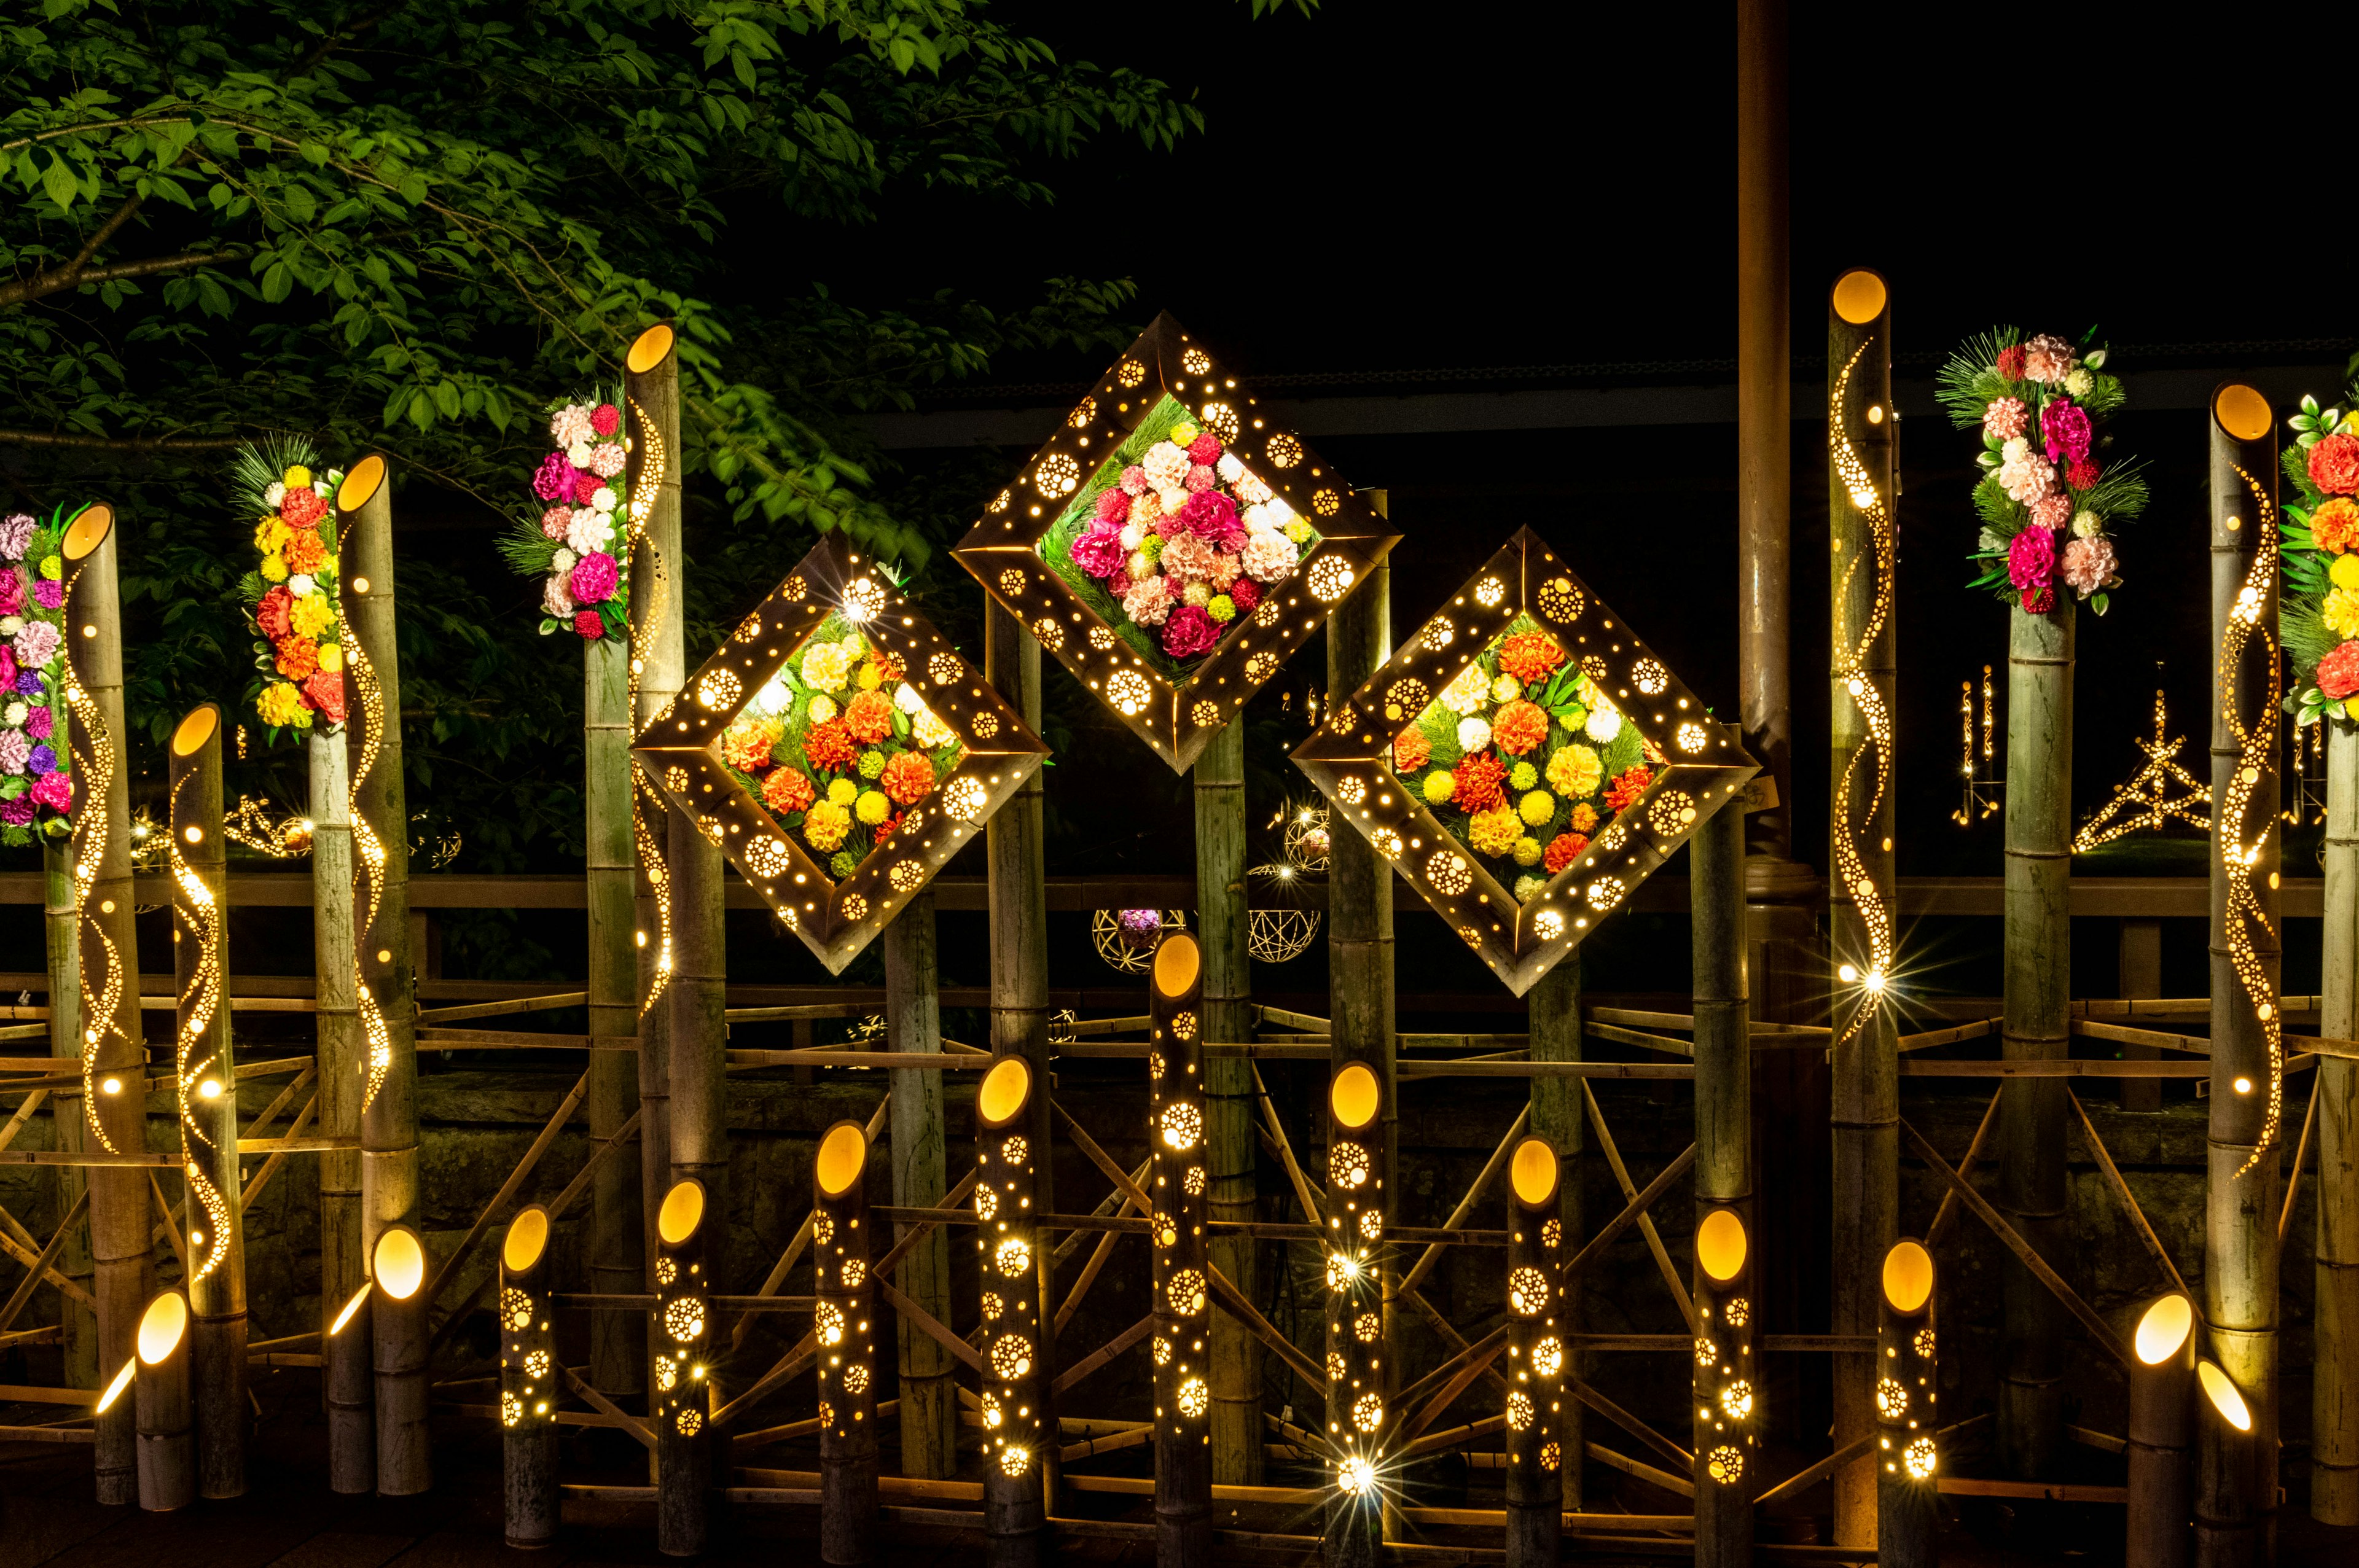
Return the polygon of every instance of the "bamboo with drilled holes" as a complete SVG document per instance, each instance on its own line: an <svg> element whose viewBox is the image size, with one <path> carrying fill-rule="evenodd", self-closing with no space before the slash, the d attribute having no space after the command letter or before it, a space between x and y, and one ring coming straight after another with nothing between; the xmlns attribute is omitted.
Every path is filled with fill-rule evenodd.
<svg viewBox="0 0 2359 1568"><path fill-rule="evenodd" d="M499 1418L502 1424L505 1540L511 1548L538 1548L554 1542L559 1526L558 1407L560 1400L549 1258L553 1224L548 1208L535 1204L520 1211L508 1226L500 1248L495 1319L500 1342ZM598 1314L592 1320L623 1315Z"/></svg>
<svg viewBox="0 0 2359 1568"><path fill-rule="evenodd" d="M1202 944L1202 1040L1249 1040L1253 1027L1248 947L1247 815L1244 770L1244 725L1242 712L1211 739L1190 770L1195 816L1198 924ZM1263 1478L1260 1342L1231 1314L1218 1314L1211 1323L1211 1479L1217 1485L1256 1485ZM1211 1184L1205 1213L1214 1220L1250 1219L1256 1215L1257 1154L1251 1059L1224 1054L1203 1062L1206 1159ZM1211 1242L1211 1262L1249 1297L1255 1294L1259 1247L1251 1238L1226 1233Z"/></svg>
<svg viewBox="0 0 2359 1568"><path fill-rule="evenodd" d="M2359 1061L2321 1057L2312 1086L2317 1157L2313 1325L2310 1513L2319 1522L2345 1527L2359 1525ZM2344 720L2327 722L2327 789L2321 1033L2343 1039L2359 1038L2359 730Z"/></svg>
<svg viewBox="0 0 2359 1568"><path fill-rule="evenodd" d="M975 1358L984 1391L980 1400L985 1426L983 1497L988 1568L1037 1568L1048 1552L1048 1465L1060 1451L1055 1436L1060 1429L1049 1399L1052 1370L1044 1364L1052 1314L1046 1298L1038 1293L1044 1247L1037 1220L1048 1209L1040 1187L1049 1143L1035 1132L1037 1104L1049 1097L1049 1082L1024 1056L1012 1052L1001 1054L975 1093L975 1124L978 1281L984 1349Z"/></svg>
<svg viewBox="0 0 2359 1568"><path fill-rule="evenodd" d="M1583 1081L1573 1077L1534 1076L1529 1086L1529 1131L1557 1151L1568 1173L1558 1187L1557 1210L1563 1237L1578 1239L1585 1235L1585 1209L1580 1172L1586 1136ZM1578 946L1538 979L1527 996L1531 1057L1535 1062L1580 1061L1583 1049L1582 991L1583 968ZM1564 1399L1554 1417L1562 1454L1575 1456L1584 1452L1583 1405L1576 1399ZM1581 1293L1569 1292L1560 1304L1569 1336L1565 1377L1570 1384L1585 1378L1585 1355L1571 1336L1582 1328ZM1562 1512L1578 1513L1582 1507L1582 1465L1569 1462L1558 1469Z"/></svg>
<svg viewBox="0 0 2359 1568"><path fill-rule="evenodd" d="M687 1178L671 1185L657 1207L650 1231L657 1253L651 1272L655 1303L648 1319L649 1340L654 1346L648 1414L654 1435L658 1551L671 1557L699 1556L707 1549L714 1444L713 1398L706 1364L712 1326L709 1299L713 1260L721 1250L712 1243L722 1223L701 1183Z"/></svg>
<svg viewBox="0 0 2359 1568"><path fill-rule="evenodd" d="M1156 1552L1158 1568L1211 1568L1212 1554L1212 1490L1218 1435L1213 1424L1218 1355L1217 1324L1230 1315L1211 1314L1205 1219L1209 1212L1212 1110L1201 1047L1211 1012L1205 946L1185 930L1165 933L1149 968L1150 1054L1147 1059L1150 1224Z"/></svg>
<svg viewBox="0 0 2359 1568"><path fill-rule="evenodd" d="M821 1474L821 1545L822 1561L838 1568L858 1568L876 1556L879 1467L875 1391L876 1353L875 1284L871 1271L873 1240L864 1187L871 1141L859 1121L842 1119L822 1134L813 1174L815 1323Z"/></svg>
<svg viewBox="0 0 2359 1568"><path fill-rule="evenodd" d="M2126 1475L2125 1568L2187 1568L2192 1548L2190 1450L2195 1410L2195 1344L2198 1333L2193 1298L2175 1291L2147 1305L2133 1336L2134 1358L2127 1368L2129 1384L2125 1449Z"/></svg>
<svg viewBox="0 0 2359 1568"><path fill-rule="evenodd" d="M899 1395L897 1414L902 1474L924 1478L947 1479L955 1468L957 1411L952 1360L937 1342L903 1320L897 1325ZM903 1054L940 1053L938 940L933 893L922 891L911 896L883 934L886 988L886 1014L891 1050ZM940 1073L894 1071L889 1094L891 1190L894 1206L920 1207L940 1206L946 1186L946 1135ZM901 1293L943 1322L951 1318L949 1233L935 1226L904 1252L894 1282ZM913 1226L896 1226L896 1245L908 1241Z"/></svg>
<svg viewBox="0 0 2359 1568"><path fill-rule="evenodd" d="M145 1067L131 868L116 522L110 508L89 507L70 526L66 536L68 679L82 695L75 727L86 764L77 786L76 857L92 873L82 884L79 955L83 1033L73 1053L84 1060L87 1095L74 1101L70 1114L82 1119L84 1146L139 1154L147 1151ZM136 1168L95 1166L86 1172L100 1373L110 1379L133 1357L138 1324L154 1292L148 1173ZM101 1503L129 1504L136 1494L135 1417L131 1401L119 1400L93 1422L96 1494ZM90 810L91 796L103 788L103 809Z"/></svg>
<svg viewBox="0 0 2359 1568"><path fill-rule="evenodd" d="M1691 954L1694 1022L1695 1209L1698 1225L1724 1228L1733 1216L1739 1238L1750 1238L1753 1228L1749 1011L1745 946L1744 813L1740 799L1704 805L1712 813L1690 838ZM1755 1264L1748 1241L1740 1241L1736 1274L1713 1274L1701 1244L1691 1289L1699 1346L1694 1435L1698 1568L1745 1568L1753 1559L1755 1475L1767 1386L1750 1357ZM1734 1384L1724 1365L1703 1366L1701 1346L1708 1340L1721 1346L1723 1357L1742 1356ZM1730 1389L1742 1386L1741 1411L1730 1405Z"/></svg>
<svg viewBox="0 0 2359 1568"><path fill-rule="evenodd" d="M1917 1240L1903 1238L1889 1250L1879 1272L1876 1379L1874 1390L1876 1444L1870 1454L1877 1485L1877 1568L1938 1568L1939 1398L1936 1272L1930 1253Z"/></svg>
<svg viewBox="0 0 2359 1568"><path fill-rule="evenodd" d="M192 711L175 728L168 750L176 1002L175 1079L182 1158L189 1189L187 1292L191 1320L190 1357L201 1495L216 1498L236 1498L246 1491L246 1289L238 1147L236 1071L229 1021L226 838L223 831L222 711L208 703Z"/></svg>
<svg viewBox="0 0 2359 1568"><path fill-rule="evenodd" d="M1499 1419L1506 1443L1505 1561L1507 1568L1556 1568L1560 1552L1563 1516L1561 1472L1579 1465L1579 1451L1566 1447L1560 1436L1562 1406L1579 1402L1566 1395L1570 1336L1567 1312L1571 1294L1558 1277L1568 1238L1559 1215L1559 1191L1570 1172L1549 1140L1532 1134L1518 1141L1510 1158L1504 1207L1507 1237L1505 1296L1507 1305L1507 1406Z"/></svg>

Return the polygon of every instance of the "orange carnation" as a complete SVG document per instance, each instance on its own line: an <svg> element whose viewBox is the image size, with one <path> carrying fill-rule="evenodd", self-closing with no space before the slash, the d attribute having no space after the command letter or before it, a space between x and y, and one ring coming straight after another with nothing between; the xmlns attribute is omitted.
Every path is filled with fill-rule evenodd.
<svg viewBox="0 0 2359 1568"><path fill-rule="evenodd" d="M1560 872L1574 862L1588 846L1589 840L1585 836L1576 833L1564 833L1552 839L1545 850L1543 864L1550 875Z"/></svg>
<svg viewBox="0 0 2359 1568"><path fill-rule="evenodd" d="M807 809L815 798L815 790L810 779L799 770L790 767L779 767L764 780L762 793L764 803L772 810L782 815Z"/></svg>
<svg viewBox="0 0 2359 1568"><path fill-rule="evenodd" d="M1498 654L1498 664L1501 671L1527 685L1547 678L1562 664L1565 654L1551 638L1542 633L1526 632L1508 636L1501 644Z"/></svg>
<svg viewBox="0 0 2359 1568"><path fill-rule="evenodd" d="M274 644L277 672L290 680L300 682L319 669L318 646L310 637L291 634L277 640Z"/></svg>
<svg viewBox="0 0 2359 1568"><path fill-rule="evenodd" d="M1500 749L1510 755L1523 755L1544 741L1549 731L1549 719L1546 712L1531 702L1519 699L1505 704L1492 719L1492 737Z"/></svg>
<svg viewBox="0 0 2359 1568"><path fill-rule="evenodd" d="M932 762L923 753L903 751L886 762L878 782L883 792L897 805L907 806L922 799L933 790L936 782Z"/></svg>
<svg viewBox="0 0 2359 1568"><path fill-rule="evenodd" d="M893 707L890 697L881 691L864 691L853 698L842 712L842 722L853 741L862 745L875 744L891 732Z"/></svg>
<svg viewBox="0 0 2359 1568"><path fill-rule="evenodd" d="M283 547L283 557L290 573L313 573L324 563L328 556L325 546L317 532L312 530L299 530L290 534Z"/></svg>
<svg viewBox="0 0 2359 1568"><path fill-rule="evenodd" d="M2339 556L2359 542L2359 504L2348 498L2338 496L2327 500L2312 515L2310 525L2313 540L2319 548Z"/></svg>

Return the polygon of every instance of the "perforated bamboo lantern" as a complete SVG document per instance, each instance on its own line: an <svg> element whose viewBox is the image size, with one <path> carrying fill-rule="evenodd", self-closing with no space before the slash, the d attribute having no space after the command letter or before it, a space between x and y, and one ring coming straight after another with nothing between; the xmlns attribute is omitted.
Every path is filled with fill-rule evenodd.
<svg viewBox="0 0 2359 1568"><path fill-rule="evenodd" d="M1211 1345L1205 1218L1209 1184L1207 1124L1202 1045L1204 1009L1201 952L1195 937L1183 931L1166 934L1151 966L1149 1074L1152 1222L1155 1500L1158 1568L1198 1568L1212 1562Z"/></svg>
<svg viewBox="0 0 2359 1568"><path fill-rule="evenodd" d="M1752 1561L1752 1498L1756 1488L1763 1382L1752 1347L1756 1327L1752 1288L1753 1266L1751 1238L1743 1215L1736 1207L1711 1207L1701 1216L1696 1232L1692 1287L1697 1329L1693 1357L1694 1437L1697 1553L1699 1564L1738 1565Z"/></svg>
<svg viewBox="0 0 2359 1568"><path fill-rule="evenodd" d="M2141 1314L2133 1338L2134 1362L2128 1368L2127 1485L2125 1568L2187 1568L2191 1546L2190 1448L2193 1407L2195 1308L2189 1296L2175 1291L2155 1300Z"/></svg>
<svg viewBox="0 0 2359 1568"><path fill-rule="evenodd" d="M704 1551L708 1533L708 1491L711 1473L710 1395L705 1357L710 1329L706 1191L693 1179L674 1183L658 1210L657 1224L651 1403L656 1436L659 1550L669 1556L692 1556Z"/></svg>
<svg viewBox="0 0 2359 1568"><path fill-rule="evenodd" d="M1325 1523L1327 1560L1332 1568L1375 1562L1382 1537L1382 1481L1385 1476L1384 1430L1387 1412L1382 1284L1377 1260L1387 1217L1390 1168L1383 1128L1385 1108L1383 1086L1372 1067L1357 1062L1343 1065L1330 1077L1329 1109L1326 1367L1328 1376L1327 1433L1335 1468Z"/></svg>
<svg viewBox="0 0 2359 1568"><path fill-rule="evenodd" d="M1562 1473L1566 1459L1560 1436L1564 1376L1569 1361L1563 1285L1563 1227L1558 1214L1561 1168L1555 1148L1539 1137L1519 1142L1511 1159L1506 1221L1508 1390L1506 1404L1506 1561L1508 1568L1554 1568L1560 1554L1563 1518Z"/></svg>
<svg viewBox="0 0 2359 1568"><path fill-rule="evenodd" d="M864 1564L874 1560L878 1502L878 1464L874 1380L875 1361L870 1242L864 1181L870 1147L861 1123L847 1119L832 1126L821 1140L814 1168L815 1215L812 1237L817 1311L819 1427L821 1475L821 1555L830 1564Z"/></svg>
<svg viewBox="0 0 2359 1568"><path fill-rule="evenodd" d="M1933 1568L1936 1563L1938 1390L1934 1263L1928 1250L1917 1240L1903 1238L1888 1250L1881 1271L1875 1388L1878 1562L1881 1568Z"/></svg>
<svg viewBox="0 0 2359 1568"><path fill-rule="evenodd" d="M374 1356L378 1494L406 1497L429 1490L431 1481L428 1365L428 1303L423 1292L429 1258L421 1237L410 1227L401 1223L380 1231L372 1253L372 1275L376 1288L372 1305L370 1334Z"/></svg>
<svg viewBox="0 0 2359 1568"><path fill-rule="evenodd" d="M546 1207L536 1204L522 1210L510 1223L501 1248L497 1315L501 1346L500 1415L503 1430L506 1540L511 1547L545 1547L555 1539L559 1519L557 1436L558 1375L548 1267L550 1217Z"/></svg>
<svg viewBox="0 0 2359 1568"><path fill-rule="evenodd" d="M196 1469L189 1343L190 1313L185 1296L169 1290L152 1298L137 1327L135 1382L138 1505L147 1511L168 1511L189 1505L196 1497Z"/></svg>
<svg viewBox="0 0 2359 1568"><path fill-rule="evenodd" d="M2207 1465L2213 1475L2241 1476L2250 1474L2260 1463L2255 1452L2262 1429L2254 1402L2218 1361L2200 1357L2195 1361L2195 1383L2200 1395L2201 1452L2196 1466L2200 1479ZM2194 1555L2198 1564L2273 1562L2274 1530L2266 1532L2239 1519L2207 1519L2203 1510L2206 1498L2199 1494L2194 1500ZM2249 1541L2266 1541L2270 1550L2247 1556L2235 1551L2238 1534Z"/></svg>
<svg viewBox="0 0 2359 1568"><path fill-rule="evenodd" d="M1035 1159L1029 1130L1035 1084L1031 1067L1022 1056L1004 1055L986 1073L976 1097L978 1252L984 1340L984 1504L987 1558L993 1568L1026 1568L1038 1562L1046 1512L1041 1480L1047 1435L1042 1423L1041 1335L1036 1271Z"/></svg>

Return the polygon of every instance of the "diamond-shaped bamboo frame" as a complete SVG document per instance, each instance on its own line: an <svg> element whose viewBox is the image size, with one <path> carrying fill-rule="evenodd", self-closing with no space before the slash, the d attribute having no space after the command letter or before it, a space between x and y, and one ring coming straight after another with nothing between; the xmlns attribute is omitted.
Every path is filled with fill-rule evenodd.
<svg viewBox="0 0 2359 1568"><path fill-rule="evenodd" d="M1734 805L1759 765L1617 616L1528 528L1516 534L1346 702L1333 707L1320 730L1295 750L1293 760L1330 800L1335 820L1348 821L1393 861L1425 900L1519 997L1570 952L1714 812ZM1641 796L1597 830L1588 849L1521 907L1472 851L1390 770L1394 738L1413 726L1423 706L1386 708L1384 694L1406 677L1436 695L1525 612L1547 631L1601 684L1625 722L1636 726L1655 775ZM1656 814L1655 801L1675 789L1689 796L1693 808Z"/></svg>
<svg viewBox="0 0 2359 1568"><path fill-rule="evenodd" d="M912 895L924 888L979 827L1038 770L1049 749L983 676L863 557L828 535L734 632L634 741L633 755L667 798L715 841L780 920L795 931L832 973L840 973ZM959 736L966 754L930 795L911 808L892 838L875 848L852 874L838 882L733 774L719 755L722 734L801 648L836 612L844 611L864 637L903 662L908 683Z"/></svg>
<svg viewBox="0 0 2359 1568"><path fill-rule="evenodd" d="M1005 609L1177 772L1189 769L1214 733L1241 710L1398 538L1297 433L1270 427L1253 396L1166 313L1159 316L1074 408L1056 435L1027 461L1019 479L994 499L953 554ZM1145 660L1045 562L1038 547L1081 485L1159 403L1166 391L1189 409L1321 535L1289 579L1266 590L1268 596L1176 686Z"/></svg>

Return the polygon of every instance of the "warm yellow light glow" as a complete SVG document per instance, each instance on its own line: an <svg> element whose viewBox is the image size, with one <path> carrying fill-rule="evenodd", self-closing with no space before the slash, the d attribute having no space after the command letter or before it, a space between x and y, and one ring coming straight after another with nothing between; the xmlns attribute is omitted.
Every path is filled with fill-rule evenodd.
<svg viewBox="0 0 2359 1568"><path fill-rule="evenodd" d="M824 1135L815 1163L815 1180L822 1195L837 1198L853 1190L864 1174L867 1162L868 1145L864 1130L859 1123L848 1120L836 1124Z"/></svg>
<svg viewBox="0 0 2359 1568"><path fill-rule="evenodd" d="M386 464L381 456L372 454L362 459L350 470L337 491L336 504L339 511L350 512L366 503L383 484L386 472Z"/></svg>
<svg viewBox="0 0 2359 1568"><path fill-rule="evenodd" d="M1884 312L1887 297L1886 285L1878 275L1866 269L1854 269L1842 276L1833 286L1831 303L1835 312L1844 322L1854 325L1864 325L1874 320Z"/></svg>
<svg viewBox="0 0 2359 1568"><path fill-rule="evenodd" d="M166 1360L183 1341L189 1319L188 1303L178 1292L167 1292L153 1298L141 1319L137 1333L137 1358L152 1367Z"/></svg>
<svg viewBox="0 0 2359 1568"><path fill-rule="evenodd" d="M104 1413L130 1385L137 1365L137 1358L126 1359L94 1407L94 1413Z"/></svg>
<svg viewBox="0 0 2359 1568"><path fill-rule="evenodd" d="M693 1236L701 1221L705 1196L701 1184L690 1179L676 1183L667 1194L659 1209L658 1233L666 1245L679 1246Z"/></svg>
<svg viewBox="0 0 2359 1568"><path fill-rule="evenodd" d="M2232 384L2221 388L2215 395L2214 411L2222 428L2239 441L2257 440L2267 434L2274 421L2267 398L2254 387L2241 384Z"/></svg>
<svg viewBox="0 0 2359 1568"><path fill-rule="evenodd" d="M86 508L77 515L68 528L63 543L62 553L67 560L78 562L87 557L108 535L114 519L111 505L98 502Z"/></svg>
<svg viewBox="0 0 2359 1568"><path fill-rule="evenodd" d="M173 754L185 758L196 754L216 732L219 722L219 709L214 705L207 704L190 711L175 729L170 743Z"/></svg>
<svg viewBox="0 0 2359 1568"><path fill-rule="evenodd" d="M1934 1284L1933 1262L1927 1249L1916 1240L1903 1239L1889 1250L1883 1267L1882 1282L1886 1299L1896 1311L1911 1314L1921 1309L1931 1295Z"/></svg>
<svg viewBox="0 0 2359 1568"><path fill-rule="evenodd" d="M108 1095L119 1094L122 1090L122 1082L119 1077L110 1076L103 1080L100 1086L103 1092Z"/></svg>
<svg viewBox="0 0 2359 1568"><path fill-rule="evenodd" d="M512 1271L527 1271L536 1265L545 1250L549 1233L549 1211L536 1205L524 1210L511 1222L503 1243L502 1255L504 1265Z"/></svg>
<svg viewBox="0 0 2359 1568"><path fill-rule="evenodd" d="M1365 1459L1356 1454L1343 1458L1338 1468L1337 1484L1343 1491L1354 1496L1364 1495L1375 1486L1375 1475L1373 1465Z"/></svg>
<svg viewBox="0 0 2359 1568"><path fill-rule="evenodd" d="M986 1074L977 1095L977 1112L985 1124L996 1126L1009 1121L1023 1109L1028 1099L1031 1075L1028 1065L1022 1057L1003 1057Z"/></svg>
<svg viewBox="0 0 2359 1568"><path fill-rule="evenodd" d="M1511 1184L1518 1199L1527 1206L1539 1206L1555 1193L1559 1178L1559 1161L1556 1152L1543 1139L1530 1138L1519 1143L1512 1158L1510 1174Z"/></svg>
<svg viewBox="0 0 2359 1568"><path fill-rule="evenodd" d="M1194 938L1183 932L1168 935L1157 950L1153 968L1153 979L1158 990L1166 998L1178 998L1192 989L1197 979L1201 965L1200 950Z"/></svg>
<svg viewBox="0 0 2359 1568"><path fill-rule="evenodd" d="M2205 1395L2217 1412L2239 1432L2249 1432L2253 1424L2249 1408L2240 1391L2223 1371L2209 1359L2201 1359L2197 1362L2198 1379Z"/></svg>
<svg viewBox="0 0 2359 1568"><path fill-rule="evenodd" d="M404 1301L415 1294L424 1282L427 1259L424 1249L416 1232L399 1225L384 1232L377 1241L373 1259L373 1271L377 1287L394 1300Z"/></svg>
<svg viewBox="0 0 2359 1568"><path fill-rule="evenodd" d="M1748 1250L1748 1239L1744 1223L1733 1209L1718 1209L1706 1216L1696 1230L1696 1259L1710 1279L1725 1283L1737 1278L1745 1266Z"/></svg>
<svg viewBox="0 0 2359 1568"><path fill-rule="evenodd" d="M208 1078L201 1081L197 1088L201 1098L210 1099L218 1098L223 1091L223 1087L217 1079Z"/></svg>
<svg viewBox="0 0 2359 1568"><path fill-rule="evenodd" d="M633 374L644 373L658 366L671 351L674 340L674 330L669 324L658 324L647 330L633 343L626 356L626 369Z"/></svg>
<svg viewBox="0 0 2359 1568"><path fill-rule="evenodd" d="M1839 979L1844 984L1854 984L1860 980L1860 972L1854 965L1844 963L1840 966L1838 971Z"/></svg>
<svg viewBox="0 0 2359 1568"><path fill-rule="evenodd" d="M1373 1072L1364 1065L1354 1063L1347 1065L1335 1075L1331 1085L1331 1107L1335 1121L1342 1127L1355 1130L1367 1127L1375 1119L1381 1107L1380 1088Z"/></svg>
<svg viewBox="0 0 2359 1568"><path fill-rule="evenodd" d="M373 1288L371 1284L364 1282L349 1299L333 1321L328 1332L331 1337L340 1334L348 1325L367 1299Z"/></svg>
<svg viewBox="0 0 2359 1568"><path fill-rule="evenodd" d="M2135 1332L2135 1350L2141 1363L2156 1367L2173 1357L2186 1343L2193 1327L2194 1313L2190 1299L2175 1292L2156 1300L2141 1316Z"/></svg>
<svg viewBox="0 0 2359 1568"><path fill-rule="evenodd" d="M2237 1094L2241 1095L2252 1093L2253 1082L2249 1077L2240 1076L2234 1080L2233 1087Z"/></svg>

